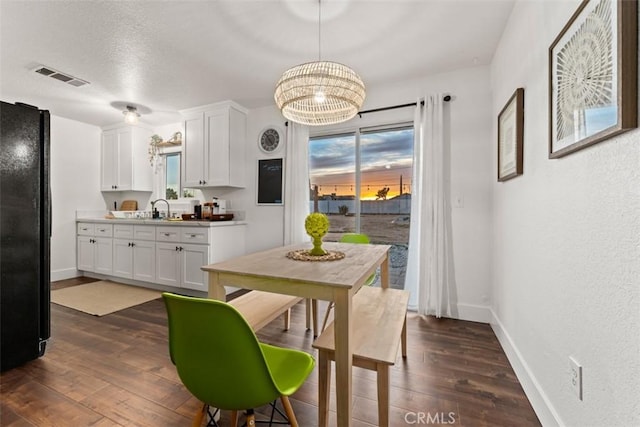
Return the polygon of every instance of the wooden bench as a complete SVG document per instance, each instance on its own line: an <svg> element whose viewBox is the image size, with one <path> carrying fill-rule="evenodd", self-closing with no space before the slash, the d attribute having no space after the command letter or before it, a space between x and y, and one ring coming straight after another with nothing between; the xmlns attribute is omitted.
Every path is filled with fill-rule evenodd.
<svg viewBox="0 0 640 427"><path fill-rule="evenodd" d="M290 309L304 298L299 297L275 293L253 290L229 301L229 304L235 307L244 317L252 328L256 332L277 318L284 313L284 330L288 330L290 326Z"/></svg>
<svg viewBox="0 0 640 427"><path fill-rule="evenodd" d="M402 356L406 358L406 317L409 292L401 290L366 286L361 288L353 298L352 317L353 366L376 371L377 375L378 415L378 426L389 426L389 366L394 365L400 342L402 349ZM319 386L319 426L328 426L331 370L330 361L335 359L334 326L333 321L320 335L312 346L318 350Z"/></svg>

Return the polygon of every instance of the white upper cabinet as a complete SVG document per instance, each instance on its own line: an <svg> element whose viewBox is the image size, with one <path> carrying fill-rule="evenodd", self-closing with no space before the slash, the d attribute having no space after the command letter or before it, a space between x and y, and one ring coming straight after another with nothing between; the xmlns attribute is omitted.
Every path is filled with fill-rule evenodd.
<svg viewBox="0 0 640 427"><path fill-rule="evenodd" d="M148 159L148 146L152 131L141 127L128 125L114 128L107 128L103 130L101 152L101 191L153 191L153 172Z"/></svg>
<svg viewBox="0 0 640 427"><path fill-rule="evenodd" d="M247 110L237 104L230 101L183 111L185 133L183 142L182 163L182 182L184 187L192 188L205 187L232 187L241 188L245 187L244 168L239 166L244 164L247 118Z"/></svg>

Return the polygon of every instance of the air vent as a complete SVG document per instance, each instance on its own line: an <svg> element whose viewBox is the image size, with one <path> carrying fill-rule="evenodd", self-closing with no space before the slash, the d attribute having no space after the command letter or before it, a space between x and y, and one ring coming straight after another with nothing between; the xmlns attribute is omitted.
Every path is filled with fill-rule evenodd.
<svg viewBox="0 0 640 427"><path fill-rule="evenodd" d="M71 85L75 87L79 87L90 84L90 83L81 79L77 78L65 73L63 73L50 67L40 66L36 68L33 71L39 74L53 78L60 81Z"/></svg>

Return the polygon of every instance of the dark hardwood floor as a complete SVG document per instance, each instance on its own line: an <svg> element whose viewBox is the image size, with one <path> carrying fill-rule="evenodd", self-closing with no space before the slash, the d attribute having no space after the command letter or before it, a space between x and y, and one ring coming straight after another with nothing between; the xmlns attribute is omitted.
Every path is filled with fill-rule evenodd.
<svg viewBox="0 0 640 427"><path fill-rule="evenodd" d="M162 300L158 299L100 318L52 304L52 335L45 356L1 375L0 426L22 426L189 426L200 404L182 386L168 355L166 313ZM445 319L423 318L410 314L408 321L408 358L404 361L400 356L391 371L391 426L422 425L489 426L540 426L539 422L491 328L485 324ZM374 372L354 368L353 427L377 425L376 377ZM292 328L287 332L281 332L282 322L279 318L262 330L257 336L265 342L302 349L313 354L311 333L304 329L304 304L293 307ZM300 425L304 427L317 425L317 369L291 400ZM93 279L80 278L54 283L53 289L89 282ZM335 393L331 403L331 425L335 425ZM228 425L228 414L223 412L221 425Z"/></svg>

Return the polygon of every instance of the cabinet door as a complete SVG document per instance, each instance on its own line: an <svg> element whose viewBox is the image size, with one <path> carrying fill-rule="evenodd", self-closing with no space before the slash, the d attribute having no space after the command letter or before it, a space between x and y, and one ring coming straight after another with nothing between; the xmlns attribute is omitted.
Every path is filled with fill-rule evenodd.
<svg viewBox="0 0 640 427"><path fill-rule="evenodd" d="M94 272L94 262L95 252L93 243L93 237L89 236L77 236L77 269L83 271Z"/></svg>
<svg viewBox="0 0 640 427"><path fill-rule="evenodd" d="M122 129L118 129L118 155L116 163L117 175L117 190L121 191L132 190L133 170L132 145L133 141L131 128L126 128ZM137 141L140 143L144 143L144 141Z"/></svg>
<svg viewBox="0 0 640 427"><path fill-rule="evenodd" d="M113 239L109 238L94 238L95 254L94 262L95 268L94 272L108 275L112 275L113 269Z"/></svg>
<svg viewBox="0 0 640 427"><path fill-rule="evenodd" d="M229 150L229 109L213 111L205 113L205 141L207 141L205 149L205 159L206 157L205 171L207 184L211 186L223 186L228 185L230 163Z"/></svg>
<svg viewBox="0 0 640 427"><path fill-rule="evenodd" d="M208 292L208 283L206 273L200 269L203 266L209 264L209 245L204 245L182 244L182 251L180 251L182 259L182 287L184 288Z"/></svg>
<svg viewBox="0 0 640 427"><path fill-rule="evenodd" d="M117 173L116 166L118 154L118 135L117 130L103 131L101 147L101 191L117 191L116 187L117 183Z"/></svg>
<svg viewBox="0 0 640 427"><path fill-rule="evenodd" d="M182 186L190 188L197 187L202 187L205 180L204 168L205 160L204 154L205 152L205 145L203 116L202 112L185 117L184 126L185 136L184 134L182 157Z"/></svg>
<svg viewBox="0 0 640 427"><path fill-rule="evenodd" d="M118 277L131 278L133 277L133 248L131 245L131 240L127 239L113 239L113 275Z"/></svg>
<svg viewBox="0 0 640 427"><path fill-rule="evenodd" d="M170 286L179 287L180 285L181 271L181 259L179 249L180 243L156 243L156 282L162 284Z"/></svg>
<svg viewBox="0 0 640 427"><path fill-rule="evenodd" d="M144 241L133 241L133 279L143 281L154 282L156 275L156 245L154 242Z"/></svg>

